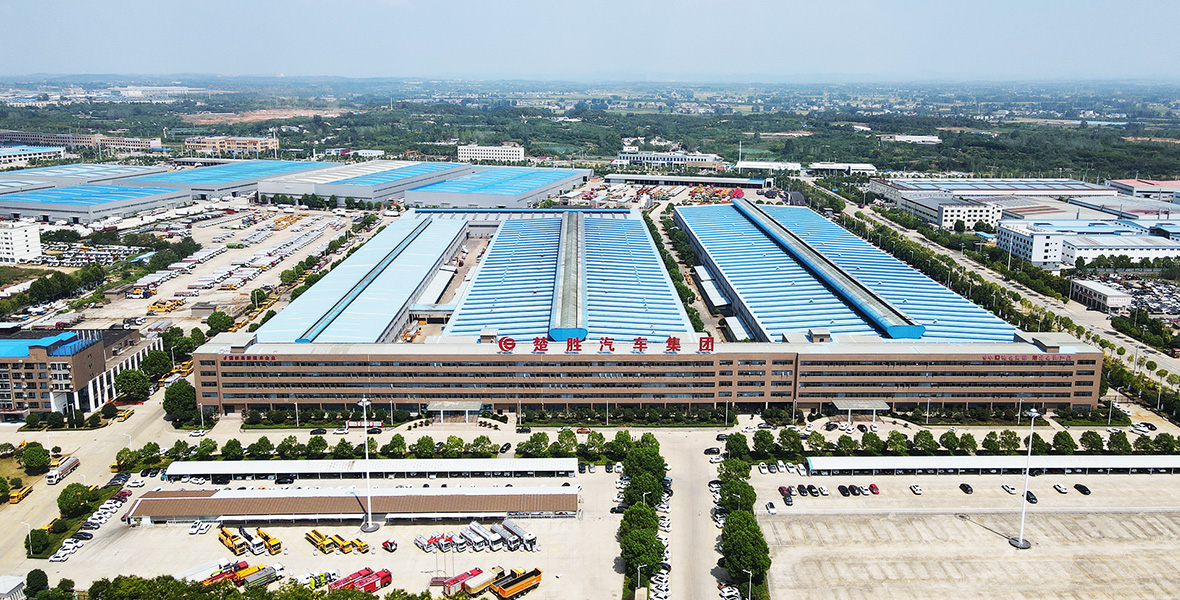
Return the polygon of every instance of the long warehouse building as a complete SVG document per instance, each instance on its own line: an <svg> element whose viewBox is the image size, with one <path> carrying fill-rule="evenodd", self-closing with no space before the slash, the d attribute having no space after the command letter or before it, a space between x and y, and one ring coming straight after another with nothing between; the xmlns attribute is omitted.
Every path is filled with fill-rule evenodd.
<svg viewBox="0 0 1180 600"><path fill-rule="evenodd" d="M196 351L198 402L226 413L300 406L339 411L365 398L379 405L422 412L433 405L472 405L474 410L517 411L521 409L656 405L738 405L744 409L796 404L800 409L907 410L930 403L958 407L1093 407L1097 404L1103 352L1062 333L1023 333L804 207L764 207L739 199L734 204L678 208L674 220L688 234L715 294L723 297L735 328L746 330L751 342L731 343L694 330L672 278L637 211L517 211L473 210L424 210L405 214L403 229L458 223L458 243L440 242L422 250L428 255L403 258L386 250L392 239L371 255L358 252L336 270L353 274L336 286L328 276L255 333L222 334ZM443 294L415 300L411 291L467 259ZM409 275L396 277L397 289L385 287L381 270L410 268ZM370 312L364 295L385 298L380 315Z"/></svg>
<svg viewBox="0 0 1180 600"><path fill-rule="evenodd" d="M403 198L408 190L468 174L473 170L469 165L445 162L422 162L375 160L286 175L262 180L259 184L259 194L270 199L279 194L295 197L310 194L325 198L336 196L342 206L346 198L371 202L382 202Z"/></svg>

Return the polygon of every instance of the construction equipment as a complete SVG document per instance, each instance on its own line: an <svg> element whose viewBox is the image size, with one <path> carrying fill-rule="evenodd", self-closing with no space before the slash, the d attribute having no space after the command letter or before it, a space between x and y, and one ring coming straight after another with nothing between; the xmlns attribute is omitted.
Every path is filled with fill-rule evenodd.
<svg viewBox="0 0 1180 600"><path fill-rule="evenodd" d="M537 587L541 583L542 572L539 568L508 579L503 579L492 584L490 588L495 595L502 600L510 600L518 597Z"/></svg>
<svg viewBox="0 0 1180 600"><path fill-rule="evenodd" d="M354 548L351 542L338 535L332 535L328 537L337 548L342 552L346 554L350 553Z"/></svg>
<svg viewBox="0 0 1180 600"><path fill-rule="evenodd" d="M280 540L260 528L256 528L256 533L259 539L261 539L270 555L274 555L279 554L282 550L282 544Z"/></svg>
<svg viewBox="0 0 1180 600"><path fill-rule="evenodd" d="M247 546L245 541L240 537L234 534L231 530L221 527L219 531L219 541L229 549L236 556L241 556L247 552Z"/></svg>
<svg viewBox="0 0 1180 600"><path fill-rule="evenodd" d="M371 550L369 545L365 541L358 539L353 539L350 543L355 550L359 553L369 553Z"/></svg>
<svg viewBox="0 0 1180 600"><path fill-rule="evenodd" d="M305 539L314 546L322 553L327 554L333 553L336 548L335 542L330 538L317 530L313 529L305 535Z"/></svg>

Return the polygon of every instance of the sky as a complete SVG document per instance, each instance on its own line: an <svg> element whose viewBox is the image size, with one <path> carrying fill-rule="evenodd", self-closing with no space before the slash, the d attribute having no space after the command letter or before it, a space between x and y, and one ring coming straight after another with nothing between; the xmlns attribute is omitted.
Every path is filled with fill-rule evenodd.
<svg viewBox="0 0 1180 600"><path fill-rule="evenodd" d="M0 22L5 23L0 76L43 74L150 74L197 73L218 75L388 77L447 79L515 79L581 81L806 82L1135 80L1180 83L1180 45L1169 40L1167 25L1180 21L1180 1L1122 0L335 0L0 0ZM1152 23L1165 28L1151 35Z"/></svg>

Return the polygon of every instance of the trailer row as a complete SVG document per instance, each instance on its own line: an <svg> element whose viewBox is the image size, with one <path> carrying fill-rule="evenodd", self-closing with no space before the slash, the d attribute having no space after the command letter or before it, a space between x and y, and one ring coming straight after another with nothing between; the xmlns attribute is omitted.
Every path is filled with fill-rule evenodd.
<svg viewBox="0 0 1180 600"><path fill-rule="evenodd" d="M431 583L441 585L443 596L450 597L463 593L473 598L487 590L502 600L509 600L517 598L534 589L540 585L542 574L540 569L525 570L517 568L507 572L501 567L495 567L485 570L477 567L449 578L437 578Z"/></svg>
<svg viewBox="0 0 1180 600"><path fill-rule="evenodd" d="M507 550L512 551L522 550L531 552L537 550L537 543L535 535L506 518L501 524L494 524L486 527L475 521L455 532L433 533L429 536L418 535L415 539L415 545L425 552L465 552L469 549L474 552Z"/></svg>

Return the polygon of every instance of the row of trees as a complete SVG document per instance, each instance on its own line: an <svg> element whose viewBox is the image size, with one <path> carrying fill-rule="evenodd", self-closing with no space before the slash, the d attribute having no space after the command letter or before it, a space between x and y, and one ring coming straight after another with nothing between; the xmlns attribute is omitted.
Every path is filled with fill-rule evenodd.
<svg viewBox="0 0 1180 600"><path fill-rule="evenodd" d="M750 463L742 459L750 456L747 440L743 434L732 434L727 441L728 457L719 465L718 478L721 482L717 504L714 512L725 517L721 538L722 565L732 578L748 572L751 585L758 584L758 598L765 597L765 576L771 565L769 547L753 513L756 500L756 492L748 482L751 470ZM768 430L759 430L754 437L756 445L764 445L766 436L756 435L760 433L771 435ZM783 429L783 433L794 433Z"/></svg>
<svg viewBox="0 0 1180 600"><path fill-rule="evenodd" d="M724 407L716 408L705 406L687 406L679 407L614 405L609 408L609 420L605 409L585 407L575 408L568 411L530 410L522 410L519 423L531 425L560 425L569 424L588 425L609 423L618 426L679 425L703 426L712 425L724 425L727 413L732 424L736 418L735 413L727 412Z"/></svg>
<svg viewBox="0 0 1180 600"><path fill-rule="evenodd" d="M106 272L102 265L90 264L71 274L56 271L34 280L26 291L0 301L0 315L10 315L34 304L38 304L81 293L97 286L105 280Z"/></svg>
<svg viewBox="0 0 1180 600"><path fill-rule="evenodd" d="M616 434L616 441L630 449L624 460L624 471L630 479L624 493L624 503L628 505L618 532L621 557L626 566L624 584L626 589L631 590L644 586L663 561L665 546L659 538L659 518L653 506L660 503L664 493L663 480L666 476L666 463L660 452L659 443L651 433L645 433L637 441L625 430ZM631 573L636 573L636 578L632 580ZM642 564L648 571L643 574Z"/></svg>
<svg viewBox="0 0 1180 600"><path fill-rule="evenodd" d="M343 425L348 421L361 421L364 415L360 409L333 411L315 408L298 411L298 426L318 426ZM243 424L251 426L267 426L280 427L292 424L296 421L296 412L292 410L272 409L267 411L248 410L243 413ZM411 421L414 417L409 411L397 409L390 412L383 408L377 408L367 415L370 420L380 421L387 426L394 426Z"/></svg>
<svg viewBox="0 0 1180 600"><path fill-rule="evenodd" d="M102 420L114 418L117 414L117 408L111 404L106 404L97 412L92 413L89 417L85 417L81 411L72 411L64 413L54 411L43 413L30 413L26 418L25 429L37 429L43 426L47 429L59 429L68 428L75 429L85 427L93 428L101 426Z"/></svg>

